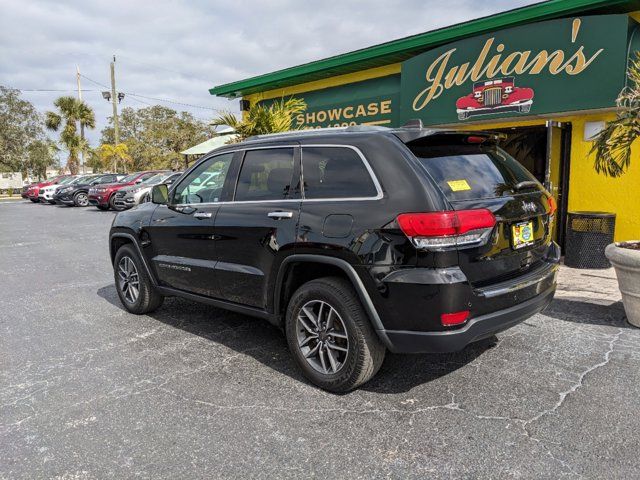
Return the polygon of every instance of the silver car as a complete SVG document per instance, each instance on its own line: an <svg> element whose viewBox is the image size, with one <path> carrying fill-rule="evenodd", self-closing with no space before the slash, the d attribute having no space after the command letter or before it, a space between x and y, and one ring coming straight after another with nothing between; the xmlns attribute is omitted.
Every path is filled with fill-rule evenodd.
<svg viewBox="0 0 640 480"><path fill-rule="evenodd" d="M179 178L183 172L168 172L162 172L149 178L142 183L123 188L116 192L114 203L115 207L119 210L123 210L131 208L141 203L149 201L151 188L155 185L163 183L169 185Z"/></svg>

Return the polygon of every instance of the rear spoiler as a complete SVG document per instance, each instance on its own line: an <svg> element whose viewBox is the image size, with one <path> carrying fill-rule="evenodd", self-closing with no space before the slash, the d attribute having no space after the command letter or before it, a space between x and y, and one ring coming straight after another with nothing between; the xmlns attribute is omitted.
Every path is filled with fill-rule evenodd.
<svg viewBox="0 0 640 480"><path fill-rule="evenodd" d="M483 143L496 144L501 140L505 139L506 135L497 132L485 131L469 131L448 129L424 128L421 120L411 120L401 127L397 129L392 130L392 133L404 143L408 145L429 138L435 140L433 137L449 136L455 137L456 140L466 143L483 144ZM466 136L467 141L464 140Z"/></svg>

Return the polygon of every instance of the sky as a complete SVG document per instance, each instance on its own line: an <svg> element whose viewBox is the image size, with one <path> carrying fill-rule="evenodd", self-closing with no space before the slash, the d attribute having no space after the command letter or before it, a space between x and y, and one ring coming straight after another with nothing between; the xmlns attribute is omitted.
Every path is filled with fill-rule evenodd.
<svg viewBox="0 0 640 480"><path fill-rule="evenodd" d="M116 54L116 88L127 95L119 107L142 108L154 103L190 112L199 119L210 120L221 110L239 111L238 101L211 96L207 91L211 87L442 27L537 2L526 0L409 0L325 1L287 0L254 1L76 0L66 1L0 0L0 84L22 90L24 98L32 102L41 113L51 109L54 99L62 95L76 95L76 65L80 70L84 100L96 111L97 128L87 136L94 147L111 113L111 106L100 94L110 84L109 63Z"/></svg>

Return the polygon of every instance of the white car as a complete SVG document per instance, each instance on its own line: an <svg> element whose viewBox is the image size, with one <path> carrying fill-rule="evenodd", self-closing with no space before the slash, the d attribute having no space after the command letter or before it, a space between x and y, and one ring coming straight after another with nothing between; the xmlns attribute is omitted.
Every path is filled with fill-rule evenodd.
<svg viewBox="0 0 640 480"><path fill-rule="evenodd" d="M87 176L83 176L77 175L67 177L60 181L60 183L47 186L39 189L38 198L41 203L45 203L46 202L52 204L57 203L53 200L53 196L59 188L62 188L77 183L81 180Z"/></svg>

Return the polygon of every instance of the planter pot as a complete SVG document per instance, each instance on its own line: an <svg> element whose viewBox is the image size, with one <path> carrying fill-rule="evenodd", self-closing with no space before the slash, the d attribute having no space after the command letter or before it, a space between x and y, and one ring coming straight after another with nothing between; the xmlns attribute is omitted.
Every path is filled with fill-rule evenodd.
<svg viewBox="0 0 640 480"><path fill-rule="evenodd" d="M619 245L628 244L638 244L638 242L627 242L623 243L613 243L607 246L604 253L615 269L628 322L636 327L640 327L640 249L624 248Z"/></svg>

